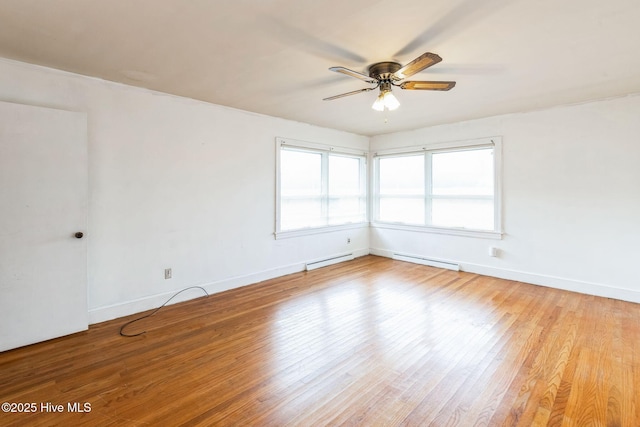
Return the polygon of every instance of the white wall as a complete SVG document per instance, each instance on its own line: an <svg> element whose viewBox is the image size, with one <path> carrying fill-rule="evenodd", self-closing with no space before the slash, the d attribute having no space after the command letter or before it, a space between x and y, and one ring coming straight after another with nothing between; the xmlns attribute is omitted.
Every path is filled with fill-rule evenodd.
<svg viewBox="0 0 640 427"><path fill-rule="evenodd" d="M217 291L300 270L304 262L346 252L388 254L395 251L461 262L465 270L640 302L640 282L637 271L640 231L640 120L640 95L523 114L510 115L369 138L329 129L254 114L7 60L0 59L0 100L84 112L88 114L89 174L88 297L91 323L159 306L174 291L193 285L205 285L209 291ZM503 207L504 239L492 240L368 228L280 240L274 239L275 136L366 149L370 145L371 150L426 143L503 135L504 180ZM487 256L488 246L500 247L499 258ZM171 266L174 279L163 280L163 269Z"/></svg>
<svg viewBox="0 0 640 427"><path fill-rule="evenodd" d="M463 270L471 271L583 292L640 302L640 274L638 270L640 249L640 94L626 97L527 113L509 115L374 137L370 145L370 151L403 146L495 136L503 136L503 240L493 240L382 229L371 229L371 252L388 255L393 251L460 262ZM499 258L488 257L489 246L499 247Z"/></svg>
<svg viewBox="0 0 640 427"><path fill-rule="evenodd" d="M0 100L88 113L89 168L88 303L92 323L158 306L177 290L194 285L205 285L211 293L303 269L304 262L346 252L367 253L369 245L367 228L280 240L274 240L275 136L363 149L368 149L368 138L338 131L260 115L12 61L0 59ZM173 280L164 280L163 271L169 266L173 271ZM0 167L11 160L0 158ZM187 298L200 296L196 291Z"/></svg>

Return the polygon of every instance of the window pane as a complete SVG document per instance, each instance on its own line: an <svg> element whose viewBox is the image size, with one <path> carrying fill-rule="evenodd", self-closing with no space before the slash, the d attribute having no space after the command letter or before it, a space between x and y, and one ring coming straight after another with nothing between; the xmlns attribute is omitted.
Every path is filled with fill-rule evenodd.
<svg viewBox="0 0 640 427"><path fill-rule="evenodd" d="M326 152L310 151L300 148L280 148L280 170L279 231L284 231L344 224L366 221L366 197L364 175L364 157L344 154L335 154Z"/></svg>
<svg viewBox="0 0 640 427"><path fill-rule="evenodd" d="M379 190L380 194L389 195L424 195L424 155L420 154L416 155L384 158L380 158L378 163L379 169Z"/></svg>
<svg viewBox="0 0 640 427"><path fill-rule="evenodd" d="M425 203L423 197L379 197L379 220L386 222L397 222L420 225L424 225L425 217Z"/></svg>
<svg viewBox="0 0 640 427"><path fill-rule="evenodd" d="M494 230L494 205L493 200L473 199L432 199L432 225L436 226L451 227L458 227L481 230Z"/></svg>
<svg viewBox="0 0 640 427"><path fill-rule="evenodd" d="M359 195L361 191L360 159L358 158L329 155L329 193L331 196L346 195Z"/></svg>
<svg viewBox="0 0 640 427"><path fill-rule="evenodd" d="M493 195L494 187L494 165L493 148L464 151L437 153L432 154L432 190L434 195Z"/></svg>
<svg viewBox="0 0 640 427"><path fill-rule="evenodd" d="M350 197L330 197L329 202L329 216L328 220L330 225L362 222L366 220L366 199L360 196Z"/></svg>
<svg viewBox="0 0 640 427"><path fill-rule="evenodd" d="M316 227L326 225L326 222L322 214L322 198L318 197L284 198L281 199L281 230L290 230L311 227Z"/></svg>
<svg viewBox="0 0 640 427"><path fill-rule="evenodd" d="M321 171L322 155L319 153L295 151L282 149L281 154L280 176L281 192L281 197L300 196L318 196L322 194L322 180Z"/></svg>
<svg viewBox="0 0 640 427"><path fill-rule="evenodd" d="M328 155L329 167L328 175L329 193L328 220L330 225L342 224L365 221L366 206L364 200L364 186L361 180L361 162L360 158L335 155Z"/></svg>

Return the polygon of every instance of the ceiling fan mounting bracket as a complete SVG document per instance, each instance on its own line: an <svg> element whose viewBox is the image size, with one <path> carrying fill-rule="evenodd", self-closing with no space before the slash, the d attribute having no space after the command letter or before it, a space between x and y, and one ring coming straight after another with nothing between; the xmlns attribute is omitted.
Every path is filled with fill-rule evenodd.
<svg viewBox="0 0 640 427"><path fill-rule="evenodd" d="M402 67L401 64L394 62L380 62L374 64L369 67L369 76L379 81L389 80L392 78L392 74L399 70Z"/></svg>

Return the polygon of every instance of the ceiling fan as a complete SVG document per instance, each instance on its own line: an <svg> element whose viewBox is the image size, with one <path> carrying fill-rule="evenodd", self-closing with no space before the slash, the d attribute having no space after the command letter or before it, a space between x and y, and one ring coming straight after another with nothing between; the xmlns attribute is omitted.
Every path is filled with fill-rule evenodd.
<svg viewBox="0 0 640 427"><path fill-rule="evenodd" d="M332 100L380 88L380 94L372 106L373 110L382 111L386 108L394 111L400 104L391 91L393 85L406 90L427 90L448 91L456 85L456 81L406 81L405 79L439 62L443 59L437 54L426 52L404 66L396 62L381 62L373 64L368 68L369 76L343 67L331 67L329 70L357 78L375 86L341 94L326 98L323 100Z"/></svg>

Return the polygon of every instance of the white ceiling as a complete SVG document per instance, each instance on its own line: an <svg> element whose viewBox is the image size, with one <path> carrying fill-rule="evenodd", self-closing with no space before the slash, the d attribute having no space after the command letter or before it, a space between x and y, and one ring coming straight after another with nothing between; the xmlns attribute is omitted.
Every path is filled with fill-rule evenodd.
<svg viewBox="0 0 640 427"><path fill-rule="evenodd" d="M366 135L378 134L640 92L640 0L233 0L0 0L0 56L260 113ZM404 64L427 51L439 54L444 61L413 76L411 80L457 80L457 87L447 92L393 90L402 105L397 111L381 113L370 108L377 94L373 91L331 101L321 101L326 97L367 87L365 82L327 70L332 66L342 66L367 74L367 66L375 62L393 60Z"/></svg>

